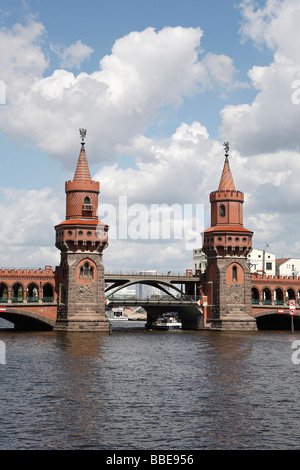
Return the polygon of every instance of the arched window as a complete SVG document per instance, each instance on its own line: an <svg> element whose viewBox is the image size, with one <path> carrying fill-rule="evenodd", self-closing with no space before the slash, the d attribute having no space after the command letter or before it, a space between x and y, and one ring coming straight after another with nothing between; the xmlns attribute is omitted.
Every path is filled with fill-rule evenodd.
<svg viewBox="0 0 300 470"><path fill-rule="evenodd" d="M220 217L225 217L226 211L224 204L223 203L220 207Z"/></svg>
<svg viewBox="0 0 300 470"><path fill-rule="evenodd" d="M281 288L276 288L274 298L276 306L277 305L283 305L284 303L284 297L283 292Z"/></svg>
<svg viewBox="0 0 300 470"><path fill-rule="evenodd" d="M52 285L48 283L44 285L42 291L43 295L42 300L44 302L53 302L54 298L54 293L53 295L54 290Z"/></svg>
<svg viewBox="0 0 300 470"><path fill-rule="evenodd" d="M84 204L90 204L90 199L87 195L84 200Z"/></svg>
<svg viewBox="0 0 300 470"><path fill-rule="evenodd" d="M38 287L34 284L30 284L27 289L27 302L38 302Z"/></svg>
<svg viewBox="0 0 300 470"><path fill-rule="evenodd" d="M7 286L3 283L1 283L0 286L0 302L7 302L8 298L8 291Z"/></svg>
<svg viewBox="0 0 300 470"><path fill-rule="evenodd" d="M259 304L259 292L257 288L253 287L251 290L252 302L252 304Z"/></svg>
<svg viewBox="0 0 300 470"><path fill-rule="evenodd" d="M83 266L80 267L80 278L83 279L93 279L94 272L93 267L94 266L91 266L89 262L85 262Z"/></svg>
<svg viewBox="0 0 300 470"><path fill-rule="evenodd" d="M233 282L237 282L237 266L233 266L232 269L232 280Z"/></svg>
<svg viewBox="0 0 300 470"><path fill-rule="evenodd" d="M262 292L262 303L265 305L271 305L272 303L272 299L271 292L269 288L264 288Z"/></svg>
<svg viewBox="0 0 300 470"><path fill-rule="evenodd" d="M12 302L23 302L23 288L21 284L17 283L13 286L12 291Z"/></svg>

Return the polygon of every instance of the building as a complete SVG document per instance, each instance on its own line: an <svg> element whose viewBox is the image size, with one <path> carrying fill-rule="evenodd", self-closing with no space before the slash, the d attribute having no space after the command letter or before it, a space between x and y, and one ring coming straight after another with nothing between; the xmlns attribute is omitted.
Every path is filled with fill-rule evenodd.
<svg viewBox="0 0 300 470"><path fill-rule="evenodd" d="M210 194L211 224L203 233L203 247L193 251L193 269L186 269L186 294L196 298L198 291L203 311L203 323L195 322L186 309L186 325L192 325L193 329L204 327L215 330L257 330L257 325L272 326L281 319L285 327L290 320L290 310L295 303L297 308L300 304L300 259L294 258L276 259L275 254L265 250L252 249L253 232L243 227L243 193L235 188L228 157L228 146L226 145L225 161L218 189ZM108 226L98 220L97 212L100 184L91 178L85 150L85 130L81 130L82 142L73 180L65 182L66 202L66 219L55 226L56 246L61 252L60 265L53 270L49 265L44 269L0 268L0 316L15 324L16 329L50 329L66 331L110 331L105 310L105 279L102 258L103 251L108 245ZM146 291L138 287L138 297L148 297L159 291L154 287L155 281L150 278L157 271L142 271L141 276L145 275ZM135 297L135 289L127 289L128 298ZM164 286L163 290L166 295L171 288ZM299 319L298 311L294 319Z"/></svg>
<svg viewBox="0 0 300 470"><path fill-rule="evenodd" d="M276 275L276 256L274 253L268 252L264 250L260 250L253 248L251 252L248 255L248 262L250 269L251 273L257 272L262 274L264 273L268 275Z"/></svg>
<svg viewBox="0 0 300 470"><path fill-rule="evenodd" d="M204 273L207 265L207 259L205 254L200 247L196 249L193 249L193 273L196 274L200 273Z"/></svg>
<svg viewBox="0 0 300 470"><path fill-rule="evenodd" d="M258 272L262 274L262 272L268 275L275 275L277 271L276 268L276 254L253 248L251 252L247 255L247 260L251 273ZM205 253L199 248L193 250L193 271L195 275L200 272L202 273L206 270L207 260ZM299 261L299 273L300 271L300 258Z"/></svg>
<svg viewBox="0 0 300 470"><path fill-rule="evenodd" d="M61 259L57 279L57 315L56 330L79 331L108 331L109 327L107 318L105 314L104 277L104 267L102 261L102 253L108 244L108 226L98 220L98 197L100 190L100 183L92 180L86 156L84 139L86 134L86 130L80 129L82 139L80 152L73 180L65 182L66 202L66 220L55 226L56 236L56 246L61 252Z"/></svg>
<svg viewBox="0 0 300 470"><path fill-rule="evenodd" d="M208 312L212 329L225 330L257 330L256 321L252 315L251 284L250 270L247 261L248 254L251 252L253 232L243 227L243 212L244 194L240 191L236 190L230 168L228 156L229 145L224 143L225 151L225 161L218 189L210 194L211 214L211 227L205 230L203 236L204 241L202 249L207 258L207 266L204 277L204 290L207 296L209 308Z"/></svg>
<svg viewBox="0 0 300 470"><path fill-rule="evenodd" d="M296 258L287 258L283 259L277 259L276 262L276 274L282 276L300 276L300 259Z"/></svg>

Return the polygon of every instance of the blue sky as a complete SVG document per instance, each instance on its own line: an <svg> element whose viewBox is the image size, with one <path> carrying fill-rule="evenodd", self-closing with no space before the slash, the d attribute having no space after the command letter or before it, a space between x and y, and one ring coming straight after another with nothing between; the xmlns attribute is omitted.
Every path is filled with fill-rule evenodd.
<svg viewBox="0 0 300 470"><path fill-rule="evenodd" d="M106 1L86 0L83 5L81 1L69 0L48 2L36 0L29 1L3 0L1 4L1 27L12 28L15 23L25 24L32 18L44 24L46 32L43 46L49 62L45 75L49 75L60 67L57 55L49 50L50 43L68 45L80 40L94 49L88 60L84 61L81 70L90 73L99 68L99 62L102 57L109 55L116 40L134 31L142 31L150 26L158 30L166 26L201 27L204 33L201 49L218 54L226 54L233 58L241 81L249 82L247 73L252 64L265 64L270 56L269 50L258 50L248 40L242 45L239 31L242 22L238 2L217 0L204 1L198 0L188 0L184 2L180 0L114 0ZM187 98L178 109L169 110L166 120L149 126L145 133L150 136L155 135L169 135L182 122L192 123L196 118L207 127L211 136L217 138L220 121L219 111L227 103L247 102L256 95L251 86L247 88L231 90L227 97L220 97L220 93L213 91ZM8 186L17 184L26 189L34 189L57 184L58 171L64 172L59 163L49 159L49 156L34 145L25 145L23 140L18 143L2 134L2 145L13 160L18 162L19 171L12 172L9 166L4 166L2 176ZM76 74L80 70L72 68L67 68ZM32 172L28 172L27 167L35 168Z"/></svg>
<svg viewBox="0 0 300 470"><path fill-rule="evenodd" d="M262 249L267 241L278 257L299 256L300 244L290 228L299 220L297 175L300 170L298 132L299 107L292 100L292 83L297 79L300 68L298 23L299 7L297 0L209 0L150 0L73 1L2 0L0 10L0 78L6 85L6 103L0 105L1 167L0 211L6 227L1 236L0 265L55 265L59 260L53 237L53 225L64 218L64 182L72 177L80 146L78 127L87 127L87 153L92 175L101 182L100 204L119 208L119 196L126 196L130 205L140 203L149 208L153 203L204 205L207 217L209 192L217 188L223 164L223 141L229 139L231 147L231 166L236 186L245 193L245 226L255 232L254 246ZM114 269L120 266L119 252L123 252L122 267L152 269L155 262L161 270L168 267L180 270L190 267L192 262L191 245L179 240L127 240L127 244L114 235L105 256L107 267ZM153 251L159 254L157 262L153 260Z"/></svg>

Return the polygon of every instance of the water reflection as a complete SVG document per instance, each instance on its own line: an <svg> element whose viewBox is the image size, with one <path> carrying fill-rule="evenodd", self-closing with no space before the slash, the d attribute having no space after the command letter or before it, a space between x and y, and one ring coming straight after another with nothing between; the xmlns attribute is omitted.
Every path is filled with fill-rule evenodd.
<svg viewBox="0 0 300 470"><path fill-rule="evenodd" d="M105 333L19 332L8 331L1 332L1 338L6 344L7 364L0 367L1 380L0 421L2 433L0 449L149 449L153 450L218 449L281 449L298 447L300 435L294 424L300 417L298 399L300 369L291 362L291 340L300 339L297 335L277 332L259 333L227 333L192 331L164 332L137 330L123 327L109 335Z"/></svg>

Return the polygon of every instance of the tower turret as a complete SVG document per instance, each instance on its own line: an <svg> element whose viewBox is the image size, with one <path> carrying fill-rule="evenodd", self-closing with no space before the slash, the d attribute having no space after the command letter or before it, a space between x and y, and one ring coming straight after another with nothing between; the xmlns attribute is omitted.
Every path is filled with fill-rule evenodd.
<svg viewBox="0 0 300 470"><path fill-rule="evenodd" d="M256 329L256 323L252 313L250 271L247 262L247 256L252 249L252 240L253 232L243 227L243 212L244 194L235 188L229 162L229 144L225 143L225 160L218 189L210 194L211 214L211 227L204 231L202 248L207 257L207 267L205 273L205 280L211 317L212 327L218 329Z"/></svg>
<svg viewBox="0 0 300 470"><path fill-rule="evenodd" d="M83 330L87 331L102 330L108 330L108 323L105 313L104 284L104 269L102 261L102 252L108 245L108 226L100 221L97 214L98 208L99 182L92 181L85 151L85 143L86 129L79 129L82 139L80 152L73 180L65 182L66 202L66 220L55 226L56 236L56 246L61 252L61 260L58 278L58 309L56 329L65 330Z"/></svg>

